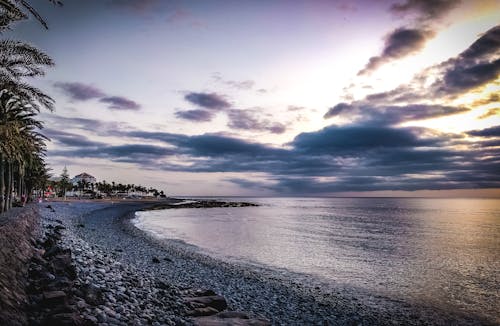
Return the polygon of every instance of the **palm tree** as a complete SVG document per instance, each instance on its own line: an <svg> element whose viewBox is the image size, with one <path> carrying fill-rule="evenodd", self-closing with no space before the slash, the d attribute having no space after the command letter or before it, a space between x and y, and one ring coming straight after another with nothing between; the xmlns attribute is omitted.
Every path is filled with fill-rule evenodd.
<svg viewBox="0 0 500 326"><path fill-rule="evenodd" d="M43 158L45 151L45 143L48 139L39 132L42 128L42 123L36 119L37 114L42 109L54 110L54 100L38 89L26 83L25 79L44 75L44 69L54 65L53 61L48 55L34 47L23 42L11 40L0 40L0 213L12 207L14 192L20 197L26 197L36 185L46 184L48 175ZM0 34L14 22L26 19L32 15L43 27L47 28L47 24L34 8L26 0L0 0ZM61 5L60 0L48 0L55 4Z"/></svg>
<svg viewBox="0 0 500 326"><path fill-rule="evenodd" d="M0 142L0 192L2 199L0 206L0 211L4 211L8 209L12 206L14 186L15 183L14 178L17 174L17 184L22 193L23 187L25 170L41 157L44 155L46 138L38 132L43 126L41 122L35 119L36 113L32 107L25 101L8 90L0 90L0 138L3 142Z"/></svg>
<svg viewBox="0 0 500 326"><path fill-rule="evenodd" d="M31 14L44 28L48 29L48 25L41 15L25 0L0 0L0 33L3 30L8 29L10 25L15 22L27 19ZM50 0L48 1L58 6L62 6L62 2L58 0Z"/></svg>

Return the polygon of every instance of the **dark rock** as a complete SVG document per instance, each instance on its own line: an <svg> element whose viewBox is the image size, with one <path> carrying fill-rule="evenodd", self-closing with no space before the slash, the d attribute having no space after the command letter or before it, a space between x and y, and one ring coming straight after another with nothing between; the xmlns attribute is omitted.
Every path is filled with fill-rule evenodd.
<svg viewBox="0 0 500 326"><path fill-rule="evenodd" d="M171 288L171 286L164 282L160 280L159 279L156 283L156 287L163 290L166 290Z"/></svg>
<svg viewBox="0 0 500 326"><path fill-rule="evenodd" d="M75 313L59 313L47 317L42 325L51 326L80 326L89 325L89 323L88 323L77 314Z"/></svg>
<svg viewBox="0 0 500 326"><path fill-rule="evenodd" d="M249 319L249 318L248 314L244 312L232 311L224 311L226 312L221 312L216 315L219 318L225 319L230 318Z"/></svg>
<svg viewBox="0 0 500 326"><path fill-rule="evenodd" d="M192 310L189 310L187 313L188 316L198 317L199 316L210 316L218 313L219 312L217 309L210 307L203 307L201 308L196 308Z"/></svg>
<svg viewBox="0 0 500 326"><path fill-rule="evenodd" d="M230 318L221 318L217 315L214 316L194 318L194 325L199 326L269 326L272 324L268 320L262 319L254 319Z"/></svg>
<svg viewBox="0 0 500 326"><path fill-rule="evenodd" d="M66 293L62 291L52 291L48 292L44 292L42 298L42 299L44 306L51 307L64 303L66 299Z"/></svg>
<svg viewBox="0 0 500 326"><path fill-rule="evenodd" d="M80 223L76 225L79 227L82 228L86 227L85 226L85 225L81 223Z"/></svg>
<svg viewBox="0 0 500 326"><path fill-rule="evenodd" d="M213 296L217 294L212 290L210 289L199 289L194 291L193 295L197 297L208 296Z"/></svg>
<svg viewBox="0 0 500 326"><path fill-rule="evenodd" d="M43 254L43 258L48 258L52 256L56 255L62 252L62 250L58 245L54 245L52 246L46 250L47 251Z"/></svg>
<svg viewBox="0 0 500 326"><path fill-rule="evenodd" d="M82 287L83 298L84 298L87 303L95 306L104 304L105 302L103 292L100 288L97 287L93 284L89 284L91 285L86 285Z"/></svg>
<svg viewBox="0 0 500 326"><path fill-rule="evenodd" d="M153 257L152 260L153 263L160 263L160 261L157 257Z"/></svg>
<svg viewBox="0 0 500 326"><path fill-rule="evenodd" d="M211 307L219 311L222 311L227 308L227 304L226 299L222 296L217 295L213 295L211 296L207 296L195 297L185 298L188 303L194 302L203 304L207 306L207 307Z"/></svg>

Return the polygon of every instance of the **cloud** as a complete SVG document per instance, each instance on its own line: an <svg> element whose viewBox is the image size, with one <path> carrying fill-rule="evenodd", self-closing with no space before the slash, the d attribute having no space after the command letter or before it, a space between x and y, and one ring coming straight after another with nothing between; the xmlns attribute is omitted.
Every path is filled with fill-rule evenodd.
<svg viewBox="0 0 500 326"><path fill-rule="evenodd" d="M175 113L175 116L181 119L188 120L196 122L203 122L210 121L212 120L214 116L214 112L212 111L203 110L199 109L194 109L196 110L180 110Z"/></svg>
<svg viewBox="0 0 500 326"><path fill-rule="evenodd" d="M476 88L497 79L500 73L500 59L490 62L483 62L469 66L463 66L458 63L453 64L449 69L447 69L443 77L442 81L437 82L435 85L439 94L448 95L461 93L468 90Z"/></svg>
<svg viewBox="0 0 500 326"><path fill-rule="evenodd" d="M132 163L142 167L168 171L193 172L254 172L263 173L263 180L251 185L281 193L324 193L344 191L392 190L449 189L500 186L500 179L497 172L500 168L499 149L483 141L462 143L462 147L469 146L468 150L452 148L456 136L436 133L424 128L407 128L387 126L349 125L345 126L330 126L318 131L299 134L286 147L281 148L218 134L207 134L191 136L172 133L122 130L110 131L111 135L129 142L133 140L138 144L88 146L49 152L53 157L94 158L108 159L112 161ZM494 129L474 132L479 135L499 135ZM171 157L182 158L182 163L175 163ZM227 180L242 185L241 179Z"/></svg>
<svg viewBox="0 0 500 326"><path fill-rule="evenodd" d="M107 94L103 91L93 86L77 82L57 82L53 84L56 88L60 89L69 97L73 100L81 101L85 101L93 99L99 99L100 102L109 104L108 107L110 109L125 110L138 110L142 107L138 103L122 96L112 96Z"/></svg>
<svg viewBox="0 0 500 326"><path fill-rule="evenodd" d="M57 82L53 84L55 88L57 88L63 91L65 95L69 96L72 100L81 101L86 101L92 99L96 99L105 96L105 93L101 90L93 86L77 82Z"/></svg>
<svg viewBox="0 0 500 326"><path fill-rule="evenodd" d="M227 126L233 129L247 130L260 131L268 131L275 134L280 134L286 132L286 125L276 122L272 122L266 119L259 119L257 115L258 113L256 110L248 109L246 110L229 110L227 113L229 121Z"/></svg>
<svg viewBox="0 0 500 326"><path fill-rule="evenodd" d="M120 96L108 96L100 99L100 102L107 103L109 109L124 110L138 110L142 107L139 104L134 101L124 97Z"/></svg>
<svg viewBox="0 0 500 326"><path fill-rule="evenodd" d="M442 77L437 80L432 86L434 94L438 96L451 96L465 92L474 89L497 79L500 73L500 58L498 58L498 51L500 51L500 24L489 30L465 50L456 57L440 64L435 68L442 71Z"/></svg>
<svg viewBox="0 0 500 326"><path fill-rule="evenodd" d="M408 28L400 27L386 36L383 51L379 56L371 57L368 63L362 70L358 72L358 75L363 75L372 72L387 62L402 58L409 55L417 52L423 48L427 40L434 36L434 32L426 29Z"/></svg>
<svg viewBox="0 0 500 326"><path fill-rule="evenodd" d="M467 133L472 136L487 137L500 137L500 125L498 126L496 126L480 130L476 130L470 131Z"/></svg>
<svg viewBox="0 0 500 326"><path fill-rule="evenodd" d="M88 140L88 138L82 135L76 134L48 128L46 128L42 131L44 135L50 138L51 141L55 141L62 145L70 147L78 147L82 148L89 147L94 147L103 146L105 143Z"/></svg>
<svg viewBox="0 0 500 326"><path fill-rule="evenodd" d="M190 103L206 109L215 110L222 110L230 107L232 105L226 101L224 97L215 93L208 93L188 92L183 98Z"/></svg>
<svg viewBox="0 0 500 326"><path fill-rule="evenodd" d="M390 9L393 13L403 15L411 14L415 15L417 19L428 21L438 19L455 7L462 1L458 0L406 0L405 2L393 4Z"/></svg>
<svg viewBox="0 0 500 326"><path fill-rule="evenodd" d="M110 0L110 4L116 7L120 8L124 8L130 10L134 12L143 13L149 12L155 9L160 2L161 4L160 0L139 0L141 1L133 0Z"/></svg>
<svg viewBox="0 0 500 326"><path fill-rule="evenodd" d="M305 110L306 108L302 106L299 106L289 105L287 109L287 111L288 111L292 112Z"/></svg>
<svg viewBox="0 0 500 326"><path fill-rule="evenodd" d="M212 79L217 82L228 86L239 90L248 90L252 89L255 85L255 82L252 80L244 80L240 81L230 80L225 80L219 73L216 73L212 74Z"/></svg>
<svg viewBox="0 0 500 326"><path fill-rule="evenodd" d="M482 59L486 59L497 52L499 48L500 44L500 25L498 25L485 32L483 35L464 51L459 56L460 60L464 61L468 61L470 60L474 61Z"/></svg>
<svg viewBox="0 0 500 326"><path fill-rule="evenodd" d="M93 147L85 147L77 149L55 150L48 152L52 156L59 156L77 158L93 158L108 159L117 162L135 163L149 168L148 165L157 163L157 160L176 154L171 149L160 146L145 144L129 144L125 145L104 145Z"/></svg>
<svg viewBox="0 0 500 326"><path fill-rule="evenodd" d="M489 95L480 99L476 100L472 103L472 106L479 106L486 105L492 103L499 103L500 101L500 95L496 93L490 93Z"/></svg>
<svg viewBox="0 0 500 326"><path fill-rule="evenodd" d="M318 154L325 154L338 155L342 153L354 153L371 149L409 147L413 148L434 146L438 145L439 139L427 138L421 138L422 129L416 128L397 128L357 125L344 126L337 126L333 125L314 132L298 134L290 144L301 153Z"/></svg>
<svg viewBox="0 0 500 326"><path fill-rule="evenodd" d="M500 108L492 108L494 109L489 109L489 110L479 117L479 119L485 119L494 116L500 116Z"/></svg>
<svg viewBox="0 0 500 326"><path fill-rule="evenodd" d="M399 106L369 105L370 101L355 103L340 103L329 109L324 116L325 119L337 117L347 118L358 123L362 122L366 124L379 125L392 125L404 122L429 119L462 113L469 111L469 109L464 107L458 107L438 105L411 104Z"/></svg>
<svg viewBox="0 0 500 326"><path fill-rule="evenodd" d="M357 102L366 102L374 106L391 105L398 103L406 104L432 100L444 100L451 99L492 82L496 82L500 73L500 60L497 55L500 50L500 25L492 28L484 33L466 49L458 55L443 62L432 66L425 69L415 76L410 83L399 86L389 91L371 94L367 95L364 99Z"/></svg>

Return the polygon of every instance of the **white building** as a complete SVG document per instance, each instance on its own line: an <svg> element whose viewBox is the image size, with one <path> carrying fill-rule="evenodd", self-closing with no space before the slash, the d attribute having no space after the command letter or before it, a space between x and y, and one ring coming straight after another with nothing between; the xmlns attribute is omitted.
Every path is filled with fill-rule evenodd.
<svg viewBox="0 0 500 326"><path fill-rule="evenodd" d="M84 182L88 184L92 183L96 183L96 178L89 174L84 172L78 175L71 179L72 184L77 186L80 181Z"/></svg>

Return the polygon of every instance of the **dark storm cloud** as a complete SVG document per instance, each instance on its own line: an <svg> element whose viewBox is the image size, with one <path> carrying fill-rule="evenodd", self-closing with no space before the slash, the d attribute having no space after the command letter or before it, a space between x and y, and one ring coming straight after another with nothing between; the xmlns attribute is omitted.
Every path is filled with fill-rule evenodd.
<svg viewBox="0 0 500 326"><path fill-rule="evenodd" d="M100 99L100 102L107 103L109 109L122 110L133 110L135 111L140 109L141 107L139 104L134 101L124 97L120 96L107 96L109 97L104 97Z"/></svg>
<svg viewBox="0 0 500 326"><path fill-rule="evenodd" d="M497 25L489 30L485 33L466 50L461 53L459 57L464 61L471 60L473 61L481 59L488 59L489 56L497 52L500 46L500 25Z"/></svg>
<svg viewBox="0 0 500 326"><path fill-rule="evenodd" d="M180 110L175 113L175 116L181 119L188 120L196 122L203 122L210 121L212 120L214 116L214 112L212 111L197 109L193 110Z"/></svg>
<svg viewBox="0 0 500 326"><path fill-rule="evenodd" d="M443 72L442 77L433 84L434 93L439 96L448 96L465 92L488 83L497 79L500 73L500 58L497 57L500 50L500 25L498 25L489 30L458 56L443 63L438 66Z"/></svg>
<svg viewBox="0 0 500 326"><path fill-rule="evenodd" d="M480 130L477 130L469 131L468 134L473 136L486 137L500 137L500 125L498 126L496 126Z"/></svg>
<svg viewBox="0 0 500 326"><path fill-rule="evenodd" d="M387 62L401 58L417 52L423 48L428 39L434 36L434 32L429 30L414 28L406 28L402 27L393 31L386 37L382 53L378 56L370 57L368 64L357 74L361 75L369 73L375 70Z"/></svg>
<svg viewBox="0 0 500 326"><path fill-rule="evenodd" d="M415 15L418 19L427 20L434 20L440 18L445 14L458 5L462 1L458 0L407 0L401 3L393 4L390 9L393 13L405 15L407 14L411 14Z"/></svg>
<svg viewBox="0 0 500 326"><path fill-rule="evenodd" d="M286 132L286 126L280 123L276 122L272 122L267 119L259 119L257 111L248 109L250 110L229 110L227 113L229 120L228 127L234 129L246 130L261 131L268 131L275 134L280 134Z"/></svg>
<svg viewBox="0 0 500 326"><path fill-rule="evenodd" d="M291 143L298 152L314 154L328 154L335 155L341 153L353 153L371 149L407 147L418 148L438 145L440 139L419 138L422 129L418 128L395 128L357 125L343 126L338 126L332 125L315 132L305 133L298 134Z"/></svg>
<svg viewBox="0 0 500 326"><path fill-rule="evenodd" d="M399 106L379 106L362 103L339 103L328 110L324 117L325 119L335 117L339 117L348 118L353 121L381 125L391 125L409 121L422 120L440 117L467 112L469 108L437 105L428 105L418 104Z"/></svg>
<svg viewBox="0 0 500 326"><path fill-rule="evenodd" d="M231 105L224 97L218 94L214 93L206 93L190 92L184 96L184 99L190 103L206 109L215 110L222 110L230 107Z"/></svg>
<svg viewBox="0 0 500 326"><path fill-rule="evenodd" d="M483 85L497 79L500 73L500 59L490 62L484 62L468 66L463 66L456 64L450 67L445 73L443 80L436 84L438 93L443 95L460 93Z"/></svg>
<svg viewBox="0 0 500 326"><path fill-rule="evenodd" d="M77 82L57 82L52 85L64 92L64 94L71 98L73 100L80 101L84 101L103 97L105 94L103 91L93 86Z"/></svg>

